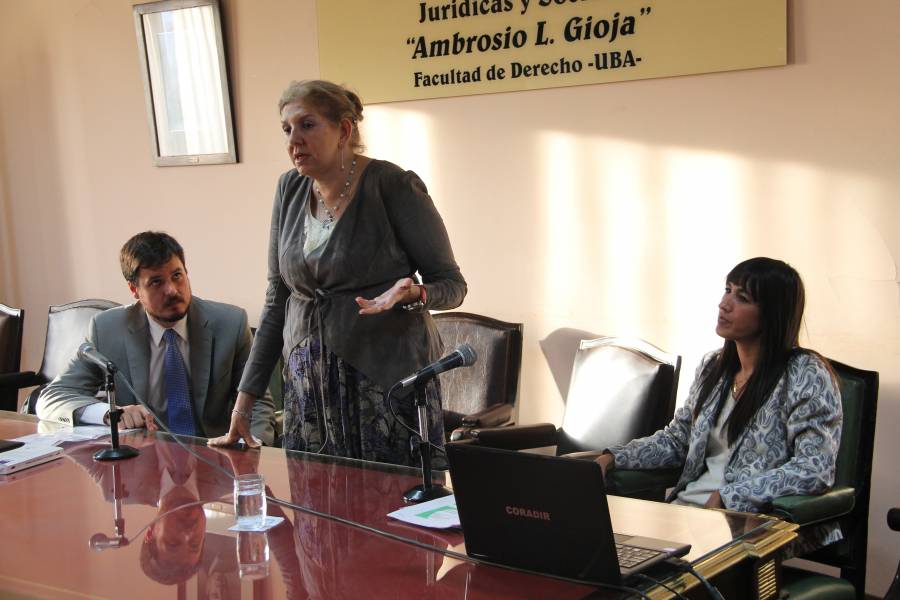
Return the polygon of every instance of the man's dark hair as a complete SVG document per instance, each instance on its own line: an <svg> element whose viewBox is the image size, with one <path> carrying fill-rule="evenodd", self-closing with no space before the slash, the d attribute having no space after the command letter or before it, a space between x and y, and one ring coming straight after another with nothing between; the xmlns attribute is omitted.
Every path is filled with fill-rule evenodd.
<svg viewBox="0 0 900 600"><path fill-rule="evenodd" d="M185 261L183 248L174 238L163 232L146 231L135 235L124 244L120 252L120 264L123 275L128 282L136 285L140 269L157 267L166 263L174 256L178 257L185 266Z"/></svg>

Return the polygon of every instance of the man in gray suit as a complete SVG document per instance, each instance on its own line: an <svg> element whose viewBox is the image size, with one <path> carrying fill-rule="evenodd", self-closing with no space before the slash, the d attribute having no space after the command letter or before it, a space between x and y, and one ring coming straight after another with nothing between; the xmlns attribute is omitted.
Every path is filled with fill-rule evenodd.
<svg viewBox="0 0 900 600"><path fill-rule="evenodd" d="M126 379L159 418L175 433L208 437L221 436L229 430L238 385L251 347L251 336L245 311L239 307L192 297L182 246L166 233L143 232L131 238L120 251L120 265L130 290L137 302L129 306L110 309L95 316L90 325L87 341L119 368L118 376ZM61 374L43 390L36 405L39 418L75 425L108 423L107 404L96 395L105 382L101 369L75 356ZM116 402L124 410L119 428L157 428L153 417L135 398L130 389L119 381L116 387ZM251 421L251 433L265 444L272 444L274 437L274 404L269 396L255 402L252 415L240 414Z"/></svg>

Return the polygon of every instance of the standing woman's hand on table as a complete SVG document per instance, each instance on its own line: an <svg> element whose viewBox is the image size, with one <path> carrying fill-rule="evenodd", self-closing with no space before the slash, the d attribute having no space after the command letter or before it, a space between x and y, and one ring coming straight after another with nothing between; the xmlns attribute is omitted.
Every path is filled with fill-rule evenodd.
<svg viewBox="0 0 900 600"><path fill-rule="evenodd" d="M207 440L209 446L228 446L236 444L242 437L248 448L258 448L262 444L252 436L250 427L252 416L252 410L255 398L245 392L239 392L236 399L235 406L232 412L229 431L225 435Z"/></svg>

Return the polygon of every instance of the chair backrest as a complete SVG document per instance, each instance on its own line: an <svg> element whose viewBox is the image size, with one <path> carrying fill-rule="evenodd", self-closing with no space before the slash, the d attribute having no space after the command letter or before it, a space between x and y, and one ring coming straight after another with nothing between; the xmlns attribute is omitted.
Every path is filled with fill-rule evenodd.
<svg viewBox="0 0 900 600"><path fill-rule="evenodd" d="M521 364L523 327L522 323L511 323L476 314L461 312L446 312L433 315L443 343L448 351L463 343L468 343L477 352L478 360L472 367L452 370L441 375L440 381L441 385L445 429L448 433L460 425L463 416L475 413L496 404L516 405Z"/></svg>
<svg viewBox="0 0 900 600"><path fill-rule="evenodd" d="M601 449L648 435L663 427L673 417L681 360L679 355L667 353L643 340L611 337L603 337L592 340L583 340L576 354L563 419L558 438L557 454Z"/></svg>
<svg viewBox="0 0 900 600"><path fill-rule="evenodd" d="M0 374L18 373L20 370L24 320L24 309L16 309L0 303ZM14 388L4 388L0 393L0 410L16 410L18 398L18 390Z"/></svg>
<svg viewBox="0 0 900 600"><path fill-rule="evenodd" d="M841 529L845 539L825 547L806 558L841 568L843 577L852 581L858 590L864 590L870 491L879 381L879 372L862 370L831 360L831 365L838 378L841 395L843 414L842 436L836 464L835 486L852 486L855 491L855 501L853 511L841 520Z"/></svg>
<svg viewBox="0 0 900 600"><path fill-rule="evenodd" d="M898 566L891 584L883 599L884 600L900 600L900 562L898 562ZM895 531L900 531L900 506L889 509L887 520L889 528Z"/></svg>
<svg viewBox="0 0 900 600"><path fill-rule="evenodd" d="M16 309L0 303L0 374L20 372L24 319L24 309Z"/></svg>
<svg viewBox="0 0 900 600"><path fill-rule="evenodd" d="M43 358L39 372L40 376L48 382L55 378L66 366L88 333L88 327L91 319L96 313L121 305L112 301L100 299L86 299L59 305L50 305L49 311Z"/></svg>

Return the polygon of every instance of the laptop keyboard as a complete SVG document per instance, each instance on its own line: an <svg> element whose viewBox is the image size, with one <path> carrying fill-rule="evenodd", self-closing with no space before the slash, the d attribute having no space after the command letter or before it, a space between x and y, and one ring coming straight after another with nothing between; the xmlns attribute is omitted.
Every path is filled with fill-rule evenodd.
<svg viewBox="0 0 900 600"><path fill-rule="evenodd" d="M662 555L663 553L655 550L616 543L616 550L620 567L627 568L631 568L655 557Z"/></svg>

